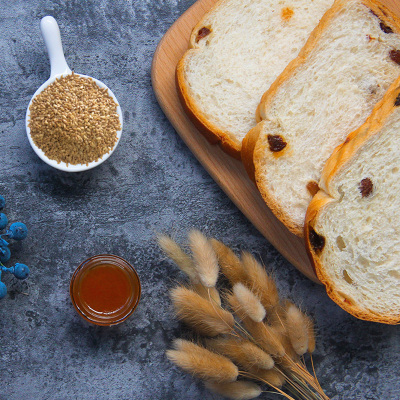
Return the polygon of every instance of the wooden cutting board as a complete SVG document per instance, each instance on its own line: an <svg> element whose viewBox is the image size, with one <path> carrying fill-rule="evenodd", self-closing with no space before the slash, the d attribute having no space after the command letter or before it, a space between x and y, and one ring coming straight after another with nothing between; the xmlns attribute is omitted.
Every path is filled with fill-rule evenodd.
<svg viewBox="0 0 400 400"><path fill-rule="evenodd" d="M218 0L199 0L187 10L170 28L160 42L154 55L152 67L152 83L158 102L172 125L202 165L230 198L259 231L282 255L300 271L310 279L317 281L316 277L306 253L303 239L297 237L289 232L283 224L279 222L266 205L255 186L249 178L240 162L225 154L218 146L210 144L198 131L187 117L180 104L177 93L175 78L175 69L179 60L187 49L190 35L193 28L206 12L215 4ZM381 0L386 5L400 16L400 0Z"/></svg>

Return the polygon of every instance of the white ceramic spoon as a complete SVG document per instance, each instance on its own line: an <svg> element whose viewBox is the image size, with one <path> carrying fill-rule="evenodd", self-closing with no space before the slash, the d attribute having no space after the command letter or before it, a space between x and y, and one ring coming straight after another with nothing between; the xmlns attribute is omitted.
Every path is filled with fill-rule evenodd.
<svg viewBox="0 0 400 400"><path fill-rule="evenodd" d="M29 141L33 149L42 160L51 166L62 171L73 172L78 172L87 170L96 167L107 159L114 151L121 137L123 121L121 109L118 105L117 110L120 119L121 129L117 133L117 141L112 150L97 161L89 163L88 165L82 164L73 165L62 162L58 163L54 160L49 159L40 148L36 146L31 137L30 133L30 129L28 125L30 117L30 107L34 98L48 86L58 78L72 73L66 62L63 51L60 32L58 25L55 19L49 15L41 19L40 26L43 38L44 39L50 60L51 70L50 78L41 86L37 90L29 103L26 115L26 130ZM114 100L118 104L119 104L116 98L110 89L102 82L90 76L79 74L75 74L81 77L93 79L100 88L107 88L109 94Z"/></svg>

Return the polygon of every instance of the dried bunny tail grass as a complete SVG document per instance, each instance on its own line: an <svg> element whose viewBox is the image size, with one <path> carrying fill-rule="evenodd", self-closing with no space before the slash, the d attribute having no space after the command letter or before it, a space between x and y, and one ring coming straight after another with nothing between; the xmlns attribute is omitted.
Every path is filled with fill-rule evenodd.
<svg viewBox="0 0 400 400"><path fill-rule="evenodd" d="M249 286L258 296L261 302L266 309L275 306L279 303L279 296L277 288L275 282L267 273L264 268L251 254L247 252L243 252L241 257L242 263L247 275L247 281Z"/></svg>
<svg viewBox="0 0 400 400"><path fill-rule="evenodd" d="M297 326L289 323L287 323L287 310L281 306L274 307L268 317L269 322L274 329L281 334L281 341L285 349L285 355L291 359L286 361L290 364L290 360L299 363L301 354L293 348L293 331L296 332ZM308 345L307 349L311 354L315 349L315 335L312 320L307 315L303 314L306 323L305 324L307 328L308 338ZM304 325L297 334L301 334L301 329L303 329L303 335L304 333ZM291 303L286 300L286 308ZM290 332L292 332L292 336L290 336Z"/></svg>
<svg viewBox="0 0 400 400"><path fill-rule="evenodd" d="M215 287L209 288L207 288L200 283L198 283L192 285L194 291L200 295L202 297L208 300L209 300L219 306L221 306L221 299L218 291Z"/></svg>
<svg viewBox="0 0 400 400"><path fill-rule="evenodd" d="M227 293L225 297L226 302L228 303L231 309L236 316L242 321L248 318L237 298L234 294L230 293Z"/></svg>
<svg viewBox="0 0 400 400"><path fill-rule="evenodd" d="M288 336L295 351L298 355L302 355L307 352L309 343L309 337L308 333L309 329L309 322L305 315L292 303L288 302L286 309L286 328Z"/></svg>
<svg viewBox="0 0 400 400"><path fill-rule="evenodd" d="M254 293L241 283L238 283L233 286L233 293L236 298L241 306L243 311L255 322L262 322L266 315L266 312L258 297Z"/></svg>
<svg viewBox="0 0 400 400"><path fill-rule="evenodd" d="M216 304L221 305L221 300L218 292L216 288L214 287L209 290L199 283L199 278L196 270L193 261L189 255L187 255L177 243L169 237L165 235L158 236L158 241L159 245L164 252L170 259L174 261L177 266L189 277L193 287L196 292L202 297L207 299L211 298Z"/></svg>
<svg viewBox="0 0 400 400"><path fill-rule="evenodd" d="M274 361L270 355L266 353L259 347L247 340L243 340L232 338L216 338L218 339L206 340L206 347L229 358L233 361L247 370L256 367L266 369L270 369L274 367Z"/></svg>
<svg viewBox="0 0 400 400"><path fill-rule="evenodd" d="M182 249L174 240L169 237L165 235L158 235L157 239L160 247L163 251L179 268L182 271L188 276L193 283L197 283L199 279L194 265L193 261L190 256L185 253Z"/></svg>
<svg viewBox="0 0 400 400"><path fill-rule="evenodd" d="M237 283L246 281L246 273L240 260L230 248L225 245L221 242L215 239L211 239L210 242L217 256L219 264L221 268L222 272L230 282L232 286Z"/></svg>
<svg viewBox="0 0 400 400"><path fill-rule="evenodd" d="M281 336L281 342L285 350L285 356L280 359L279 361L279 365L290 369L293 365L293 363L297 363L300 362L300 357L296 352L293 347L290 339L287 335L286 333Z"/></svg>
<svg viewBox="0 0 400 400"><path fill-rule="evenodd" d="M201 334L208 336L216 336L220 334L227 334L232 332L235 322L232 314L218 306L205 299L198 294L191 290L181 286L179 286L171 290L171 296L178 318L185 322L198 332Z"/></svg>
<svg viewBox="0 0 400 400"><path fill-rule="evenodd" d="M257 379L275 388L280 388L284 385L285 381L285 377L284 376L279 370L275 368L270 370L266 370L254 368L254 369L249 370L249 375L245 374L247 376L253 379Z"/></svg>
<svg viewBox="0 0 400 400"><path fill-rule="evenodd" d="M166 354L169 360L187 372L201 379L220 383L227 382L232 382L236 380L239 372L237 367L226 357L214 353L189 341L178 339L174 341L174 346L175 350L167 350Z"/></svg>
<svg viewBox="0 0 400 400"><path fill-rule="evenodd" d="M206 382L205 385L208 389L215 393L230 399L235 400L248 400L253 399L259 396L262 392L261 388L256 384L252 382L242 381L238 381L230 383L220 383Z"/></svg>
<svg viewBox="0 0 400 400"><path fill-rule="evenodd" d="M281 333L274 328L265 324L261 322L255 322L251 319L247 317L243 321L245 327L250 334L258 345L265 351L274 357L283 357L285 354L285 349L282 343L281 337L282 337Z"/></svg>
<svg viewBox="0 0 400 400"><path fill-rule="evenodd" d="M244 311L236 296L232 294L227 294L226 300L234 314L242 321L245 328L246 336L273 357L283 357L285 353L285 349L282 343L281 339L283 335L279 329L272 327L261 322L256 322L249 317L247 315Z"/></svg>
<svg viewBox="0 0 400 400"><path fill-rule="evenodd" d="M281 340L283 334L277 329L267 325L262 322L256 322L249 317L248 317L238 299L234 294L227 294L226 300L234 314L242 321L245 328L246 336L273 357L283 357L286 352Z"/></svg>
<svg viewBox="0 0 400 400"><path fill-rule="evenodd" d="M281 364L292 365L292 361L299 362L300 358L296 352L293 347L286 328L286 311L284 307L279 305L271 309L268 319L271 326L276 332L280 337L281 342L285 350L285 356L280 361Z"/></svg>
<svg viewBox="0 0 400 400"><path fill-rule="evenodd" d="M270 308L268 311L267 319L270 325L282 330L283 331L285 331L285 318L286 314L285 309L280 303Z"/></svg>
<svg viewBox="0 0 400 400"><path fill-rule="evenodd" d="M200 280L203 285L207 287L215 287L218 277L219 270L217 257L214 251L212 246L205 236L201 232L197 230L193 230L189 232L189 240L192 251L193 256L195 263L195 267L198 274Z"/></svg>
<svg viewBox="0 0 400 400"><path fill-rule="evenodd" d="M315 351L316 343L315 331L314 324L313 320L309 316L305 315L305 317L307 321L308 343L308 349L307 349L309 353L313 353Z"/></svg>

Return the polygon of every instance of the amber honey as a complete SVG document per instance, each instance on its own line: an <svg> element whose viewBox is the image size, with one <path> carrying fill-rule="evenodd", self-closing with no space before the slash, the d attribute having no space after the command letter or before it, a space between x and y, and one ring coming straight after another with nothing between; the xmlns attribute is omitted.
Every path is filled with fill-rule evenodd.
<svg viewBox="0 0 400 400"><path fill-rule="evenodd" d="M140 280L135 270L128 262L117 256L111 255L98 255L87 260L78 267L71 280L70 289L70 293L73 304L78 313L86 320L98 325L115 325L127 319L134 311L139 301L141 292Z"/></svg>

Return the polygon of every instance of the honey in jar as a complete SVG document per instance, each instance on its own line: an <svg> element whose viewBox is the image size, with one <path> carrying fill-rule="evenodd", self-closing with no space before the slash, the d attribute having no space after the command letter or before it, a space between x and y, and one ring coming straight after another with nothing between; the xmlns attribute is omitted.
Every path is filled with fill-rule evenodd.
<svg viewBox="0 0 400 400"><path fill-rule="evenodd" d="M79 314L88 321L98 325L115 325L127 319L134 311L139 301L141 292L140 280L134 268L126 261L118 256L110 255L98 255L87 260L80 265L75 272L71 280L70 289L70 293L73 305Z"/></svg>

